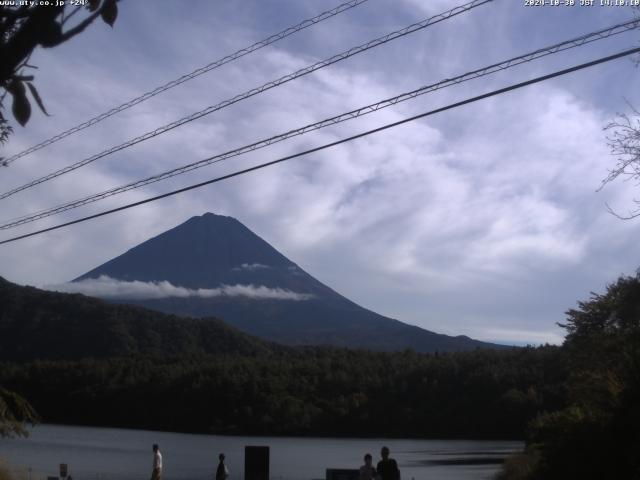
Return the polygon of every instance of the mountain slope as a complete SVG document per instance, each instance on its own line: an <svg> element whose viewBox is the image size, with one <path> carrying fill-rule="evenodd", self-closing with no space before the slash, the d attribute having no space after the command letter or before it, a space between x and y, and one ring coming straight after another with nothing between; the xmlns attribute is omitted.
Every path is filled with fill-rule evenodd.
<svg viewBox="0 0 640 480"><path fill-rule="evenodd" d="M239 354L255 355L281 348L244 334L214 318L200 319L188 319L127 305L115 305L101 300L80 295L43 291L35 288L16 285L0 278L0 361L27 361L35 359L47 359L54 360L139 355Z"/></svg>
<svg viewBox="0 0 640 480"><path fill-rule="evenodd" d="M422 352L470 350L480 347L501 347L461 336L455 337L438 334L388 318L359 306L312 277L235 219L206 213L148 240L74 280L78 286L105 276L121 282L148 282L147 288L156 288L158 282L170 282L173 287L181 287L180 295L170 294L111 296L111 300L135 304L169 313L198 317L215 316L248 333L267 339L293 345L309 344L367 348L378 350L399 350L409 348ZM232 295L219 289L238 285L251 288L250 293Z"/></svg>

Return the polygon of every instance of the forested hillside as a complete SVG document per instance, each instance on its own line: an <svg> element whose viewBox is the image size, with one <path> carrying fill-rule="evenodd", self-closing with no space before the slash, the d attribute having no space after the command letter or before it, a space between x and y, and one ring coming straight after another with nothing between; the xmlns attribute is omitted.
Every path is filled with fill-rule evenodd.
<svg viewBox="0 0 640 480"><path fill-rule="evenodd" d="M450 354L387 353L320 348L256 356L233 355L199 356L167 358L149 357L126 357L65 362L0 363L0 382L24 395L47 422L134 427L177 431L260 434L427 437L480 437L521 438L527 423L539 412L561 408L564 404L564 383L566 375L562 368L561 353L557 347L503 351L481 351Z"/></svg>
<svg viewBox="0 0 640 480"><path fill-rule="evenodd" d="M43 291L35 288L18 286L0 278L0 360L27 361L37 359L77 359L91 357L100 358L127 355L145 354L160 355L181 355L227 353L251 355L283 348L247 335L217 319L199 319L183 318L128 305L117 305L81 295L66 294Z"/></svg>
<svg viewBox="0 0 640 480"><path fill-rule="evenodd" d="M285 347L263 341L237 331L220 320L183 318L125 305L116 305L80 295L53 293L0 281L0 385L28 398L44 422L116 426L200 432L317 435L428 437L522 437L526 424L540 412L564 407L566 372L559 347L489 350L453 353L379 352L321 347Z"/></svg>

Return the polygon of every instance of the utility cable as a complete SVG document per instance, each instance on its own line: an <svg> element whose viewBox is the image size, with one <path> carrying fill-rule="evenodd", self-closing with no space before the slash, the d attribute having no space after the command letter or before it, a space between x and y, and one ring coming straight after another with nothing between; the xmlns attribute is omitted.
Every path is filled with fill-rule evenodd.
<svg viewBox="0 0 640 480"><path fill-rule="evenodd" d="M408 35L492 1L494 0L473 0L472 2L456 7L445 12L380 37L319 62L301 69L238 95L232 98L211 106L139 136L119 145L110 148L100 153L84 159L0 195L0 201L19 192L75 170L106 156L155 137L173 129L271 89L279 86L323 68L399 38Z"/></svg>
<svg viewBox="0 0 640 480"><path fill-rule="evenodd" d="M202 182L156 196L67 222L26 234L0 241L0 245L16 241L107 215L152 202L235 177L326 149L404 124L413 121L508 92L587 68L640 52L640 48L634 48L605 57L522 82L515 84L433 110L354 135L346 138L287 156Z"/></svg>
<svg viewBox="0 0 640 480"><path fill-rule="evenodd" d="M39 143L6 159L1 163L5 166L18 159L52 144L62 139L100 122L118 113L128 109L157 95L199 76L281 40L293 34L337 15L368 1L369 0L350 0L330 10L324 12L312 18L307 19L282 31L253 44L197 69L174 80L168 82L131 100L111 109L84 122Z"/></svg>
<svg viewBox="0 0 640 480"><path fill-rule="evenodd" d="M163 180L234 157L269 146L293 137L359 117L440 89L481 77L550 55L631 30L640 26L640 19L636 19L543 48L485 67L408 92L311 124L216 155L139 180L51 208L12 219L0 225L0 230L8 229L76 208L131 190Z"/></svg>

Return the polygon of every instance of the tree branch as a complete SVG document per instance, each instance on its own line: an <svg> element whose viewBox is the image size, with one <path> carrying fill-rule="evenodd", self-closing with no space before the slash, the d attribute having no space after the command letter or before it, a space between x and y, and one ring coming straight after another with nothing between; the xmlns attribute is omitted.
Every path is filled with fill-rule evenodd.
<svg viewBox="0 0 640 480"><path fill-rule="evenodd" d="M2 45L0 49L0 58L4 58L0 65L0 81L6 82L15 72L18 65L22 63L39 43L43 32L51 25L55 23L55 19L60 13L63 7L49 6L42 6L30 10L30 14L18 30L5 45Z"/></svg>
<svg viewBox="0 0 640 480"><path fill-rule="evenodd" d="M640 210L633 211L629 211L629 215L627 216L623 216L619 214L612 209L608 203L605 203L606 208L608 212L609 213L617 218L621 220L630 220L635 218L640 217ZM637 199L635 203L638 203Z"/></svg>
<svg viewBox="0 0 640 480"><path fill-rule="evenodd" d="M62 19L62 25L63 25L71 19L76 13L82 9L82 6L77 6L71 13Z"/></svg>
<svg viewBox="0 0 640 480"><path fill-rule="evenodd" d="M105 8L106 0L102 4L100 8L80 23L71 29L66 32L64 32L60 38L60 41L50 46L55 46L68 40L72 38L86 29L97 17L101 15L103 9Z"/></svg>

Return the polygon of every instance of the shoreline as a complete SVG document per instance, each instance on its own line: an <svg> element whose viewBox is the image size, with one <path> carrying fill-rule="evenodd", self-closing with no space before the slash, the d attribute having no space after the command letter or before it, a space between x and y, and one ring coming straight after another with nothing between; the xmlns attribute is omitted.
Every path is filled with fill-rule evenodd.
<svg viewBox="0 0 640 480"><path fill-rule="evenodd" d="M437 437L420 437L408 435L402 436L387 435L385 436L358 436L312 433L306 435L282 434L257 434L249 432L243 433L242 432L234 433L193 431L185 430L172 430L150 429L142 427L130 426L121 426L86 424L60 423L51 422L43 422L36 425L26 427L28 432L41 426L62 427L113 430L136 431L164 434L176 434L235 438L242 437L265 438L292 439L361 440L371 441L372 440L405 440L428 441L484 441L507 442L520 442L524 444L524 438L481 436L475 437L471 436L457 437L453 436Z"/></svg>

